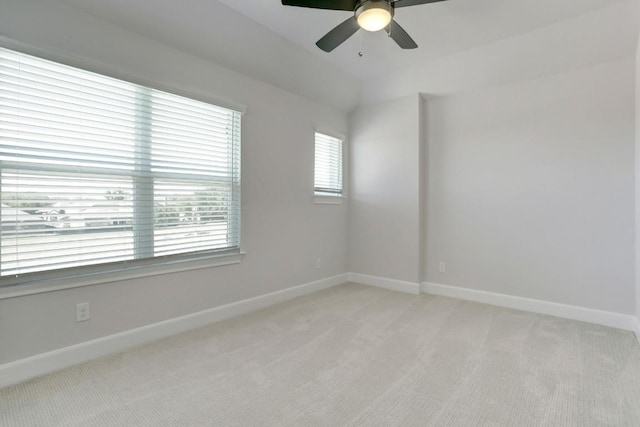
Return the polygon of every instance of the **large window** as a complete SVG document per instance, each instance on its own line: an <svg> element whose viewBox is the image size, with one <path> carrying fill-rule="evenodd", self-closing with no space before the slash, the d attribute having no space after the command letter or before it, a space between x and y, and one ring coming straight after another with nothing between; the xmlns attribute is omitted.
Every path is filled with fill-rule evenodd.
<svg viewBox="0 0 640 427"><path fill-rule="evenodd" d="M240 230L240 113L235 111L51 62L5 49L0 49L0 165L1 239L0 270L2 278L30 273L118 262L148 263L159 257L180 258L238 249Z"/></svg>
<svg viewBox="0 0 640 427"><path fill-rule="evenodd" d="M343 192L342 177L342 140L331 136L316 132L315 135L315 166L314 193L318 196L341 196Z"/></svg>

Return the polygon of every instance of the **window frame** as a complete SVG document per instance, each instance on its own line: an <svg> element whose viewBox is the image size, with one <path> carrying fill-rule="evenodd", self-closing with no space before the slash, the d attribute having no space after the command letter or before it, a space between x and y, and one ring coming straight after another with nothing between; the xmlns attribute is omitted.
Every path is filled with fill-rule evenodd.
<svg viewBox="0 0 640 427"><path fill-rule="evenodd" d="M239 217L239 242L237 248L196 252L97 264L0 277L0 299L70 288L100 284L177 272L188 271L240 263L245 254L242 250L242 206L240 202ZM246 106L222 98L200 93L196 93L173 86L123 73L102 64L62 55L41 49L0 36L0 47L60 64L152 89L229 109L240 113L240 133L244 127L243 120L247 110ZM240 188L242 188L242 162L240 158Z"/></svg>
<svg viewBox="0 0 640 427"><path fill-rule="evenodd" d="M313 159L313 195L314 203L319 204L325 204L332 205L343 204L346 198L345 173L345 162L346 138L344 135L334 132L319 128L314 128L314 137L313 150L314 154ZM340 171L341 179L341 191L338 193L332 194L328 192L323 193L317 191L316 182L316 169L317 167L316 158L317 133L327 137L339 140L341 147L340 153L341 155Z"/></svg>

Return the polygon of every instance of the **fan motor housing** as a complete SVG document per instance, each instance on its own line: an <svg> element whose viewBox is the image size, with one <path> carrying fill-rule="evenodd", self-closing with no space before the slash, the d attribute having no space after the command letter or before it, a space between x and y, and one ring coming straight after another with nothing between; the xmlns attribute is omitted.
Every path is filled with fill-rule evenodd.
<svg viewBox="0 0 640 427"><path fill-rule="evenodd" d="M387 0L363 0L357 3L354 13L354 15L357 20L364 13L370 10L375 9L381 9L386 10L389 14L391 18L393 18L395 10L392 3Z"/></svg>

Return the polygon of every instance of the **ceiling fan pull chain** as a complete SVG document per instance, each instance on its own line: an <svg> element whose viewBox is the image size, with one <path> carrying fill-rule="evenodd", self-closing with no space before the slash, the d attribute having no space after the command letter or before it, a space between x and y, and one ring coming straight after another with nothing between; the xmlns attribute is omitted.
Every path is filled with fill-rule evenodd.
<svg viewBox="0 0 640 427"><path fill-rule="evenodd" d="M393 19L394 18L392 18L388 25L384 28L385 31L388 37L391 37L391 23ZM387 1L388 11L390 16L394 16L391 13L391 0Z"/></svg>
<svg viewBox="0 0 640 427"><path fill-rule="evenodd" d="M388 37L391 37L391 24L393 21L393 17L391 9L391 1L388 1L387 3L388 7L388 11L391 17L392 17L387 27L389 29L386 31Z"/></svg>

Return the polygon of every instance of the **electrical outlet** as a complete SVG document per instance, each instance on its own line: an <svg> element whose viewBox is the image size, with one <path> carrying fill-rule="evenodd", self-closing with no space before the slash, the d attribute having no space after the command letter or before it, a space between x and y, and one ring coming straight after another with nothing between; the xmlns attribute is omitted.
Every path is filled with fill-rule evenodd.
<svg viewBox="0 0 640 427"><path fill-rule="evenodd" d="M82 302L84 303L80 303L76 304L76 322L80 322L89 320L91 318L90 309L90 302Z"/></svg>
<svg viewBox="0 0 640 427"><path fill-rule="evenodd" d="M317 258L316 261L316 269L320 269L321 268L322 260L321 258Z"/></svg>
<svg viewBox="0 0 640 427"><path fill-rule="evenodd" d="M444 261L440 261L442 262L439 262L439 272L442 273L446 273L446 263Z"/></svg>

